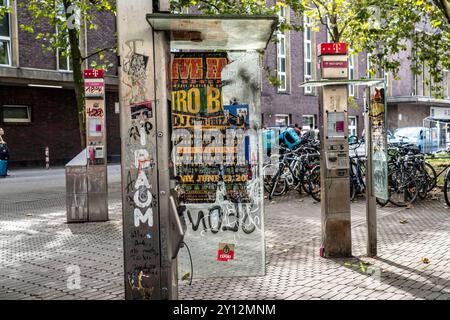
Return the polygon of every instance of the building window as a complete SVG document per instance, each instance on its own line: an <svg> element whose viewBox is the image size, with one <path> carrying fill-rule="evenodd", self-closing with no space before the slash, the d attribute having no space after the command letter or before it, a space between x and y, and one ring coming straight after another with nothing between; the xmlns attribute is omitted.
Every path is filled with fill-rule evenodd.
<svg viewBox="0 0 450 320"><path fill-rule="evenodd" d="M278 126L289 126L291 122L290 119L290 115L286 114L276 114L275 117L275 125Z"/></svg>
<svg viewBox="0 0 450 320"><path fill-rule="evenodd" d="M443 75L442 92L444 99L448 99L450 95L450 74L449 70L444 70L443 73Z"/></svg>
<svg viewBox="0 0 450 320"><path fill-rule="evenodd" d="M352 54L350 54L348 59L349 69L349 80L354 80L355 78L355 56ZM355 86L353 85L349 85L349 96L354 97L355 95Z"/></svg>
<svg viewBox="0 0 450 320"><path fill-rule="evenodd" d="M304 13L304 30L303 34L304 46L304 82L311 81L313 76L313 66L312 57L313 53L312 42L312 31L310 18ZM312 94L313 92L312 87L307 86L303 88L305 94Z"/></svg>
<svg viewBox="0 0 450 320"><path fill-rule="evenodd" d="M312 115L304 115L303 118L302 130L306 131L312 129L310 128L314 129L315 127L315 117Z"/></svg>
<svg viewBox="0 0 450 320"><path fill-rule="evenodd" d="M287 84L286 61L287 46L286 41L286 34L278 30L277 33L277 77L279 82L278 91L281 92L287 92ZM285 22L286 18L286 9L281 6L278 12L278 16L281 23Z"/></svg>
<svg viewBox="0 0 450 320"><path fill-rule="evenodd" d="M367 57L366 66L367 66L366 73L366 77L369 79L373 78L372 77L372 72L371 74L372 68L372 64L370 59L371 59L372 54L368 53L367 54L366 59Z"/></svg>
<svg viewBox="0 0 450 320"><path fill-rule="evenodd" d="M72 71L72 62L70 54L70 49L57 49L57 66L59 71Z"/></svg>
<svg viewBox="0 0 450 320"><path fill-rule="evenodd" d="M356 116L350 116L349 119L349 123L348 128L350 137L351 136L356 136L358 135L357 118Z"/></svg>
<svg viewBox="0 0 450 320"><path fill-rule="evenodd" d="M12 64L11 57L11 35L10 14L6 13L0 21L0 65L4 65L9 66ZM9 7L9 0L0 0L0 7Z"/></svg>
<svg viewBox="0 0 450 320"><path fill-rule="evenodd" d="M8 123L30 123L31 121L31 110L30 106L18 105L6 105L2 106L2 116L3 122Z"/></svg>
<svg viewBox="0 0 450 320"><path fill-rule="evenodd" d="M66 41L66 47L64 48L58 48L56 53L57 55L57 69L60 71L72 71L72 62L70 54L70 48L68 36L67 34ZM60 3L58 9L58 13L59 17L62 21L66 21L66 16L65 12L64 5L63 3ZM60 32L57 26L56 33Z"/></svg>

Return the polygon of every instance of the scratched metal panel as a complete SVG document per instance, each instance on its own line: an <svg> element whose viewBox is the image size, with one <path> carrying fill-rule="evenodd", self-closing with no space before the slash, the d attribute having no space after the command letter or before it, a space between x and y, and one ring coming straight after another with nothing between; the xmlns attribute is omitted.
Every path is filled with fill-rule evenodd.
<svg viewBox="0 0 450 320"><path fill-rule="evenodd" d="M86 194L87 192L87 179L86 170L72 170L74 169L67 170L66 168L66 194L68 195L79 194Z"/></svg>
<svg viewBox="0 0 450 320"><path fill-rule="evenodd" d="M105 193L89 193L88 207L89 209L89 222L95 222L108 221L108 195Z"/></svg>
<svg viewBox="0 0 450 320"><path fill-rule="evenodd" d="M108 188L107 183L107 170L106 166L89 166L87 170L88 180L88 193L107 193Z"/></svg>
<svg viewBox="0 0 450 320"><path fill-rule="evenodd" d="M235 98L239 105L248 105L249 119L248 136L250 140L250 154L253 174L246 187L251 199L251 203L232 203L224 194L222 188L218 188L216 202L207 204L188 204L184 217L187 224L187 232L185 238L191 252L193 260L194 278L260 276L265 275L265 251L263 189L261 175L263 159L262 149L261 120L260 92L261 84L261 66L259 54L248 52L235 52L228 55L231 63L223 69L222 74L223 87L222 94L225 105ZM178 257L179 263L179 277L191 272L190 261L186 249L181 249ZM230 244L235 246L234 258L228 261L218 261L219 244Z"/></svg>
<svg viewBox="0 0 450 320"><path fill-rule="evenodd" d="M158 196L158 185L156 165L156 151L157 141L155 115L164 104L158 105L155 96L155 81L153 32L146 20L145 13L151 13L153 9L152 1L144 0L117 0L118 49L120 58L119 77L121 147L123 192L122 196L124 251L124 276L125 298L136 300L157 300L163 297L164 291L161 287L161 267L159 227Z"/></svg>
<svg viewBox="0 0 450 320"><path fill-rule="evenodd" d="M66 198L67 220L67 222L87 222L88 218L88 205L87 194L77 194L75 195L67 195Z"/></svg>

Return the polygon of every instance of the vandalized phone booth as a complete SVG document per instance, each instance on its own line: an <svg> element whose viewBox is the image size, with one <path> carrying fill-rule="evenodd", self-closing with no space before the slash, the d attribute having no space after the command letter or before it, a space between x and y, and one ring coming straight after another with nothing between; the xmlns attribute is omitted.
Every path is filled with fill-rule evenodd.
<svg viewBox="0 0 450 320"><path fill-rule="evenodd" d="M347 45L343 43L321 43L319 47L319 61L321 80L304 83L300 87L320 87L320 106L319 110L320 120L321 154L321 205L322 227L322 242L320 252L321 257L339 258L352 256L350 189L350 175L348 119L348 85L363 85L369 88L384 82L382 79L354 80L348 80L348 66ZM367 252L370 257L376 255L376 213L375 196L387 200L387 179L386 134L384 106L381 97L373 98L369 95L368 104L365 111L366 125L366 153L367 157L366 194L367 231L368 237ZM379 182L374 186L374 171ZM373 138L376 142L376 149L372 143Z"/></svg>
<svg viewBox="0 0 450 320"><path fill-rule="evenodd" d="M277 24L277 18L269 16L175 15L168 12L168 1L118 0L117 10L120 65L119 69L122 151L124 269L126 299L178 299L178 281L182 278L253 276L265 274L263 187L260 175L262 167L262 136L258 133L261 127L260 97L261 83L261 57L258 51L265 49Z"/></svg>
<svg viewBox="0 0 450 320"><path fill-rule="evenodd" d="M66 165L66 196L67 220L69 223L90 222L101 222L108 221L108 195L107 172L107 154L106 149L107 135L105 121L106 117L105 106L105 93L104 70L84 70L84 78L86 113L86 149L84 150Z"/></svg>

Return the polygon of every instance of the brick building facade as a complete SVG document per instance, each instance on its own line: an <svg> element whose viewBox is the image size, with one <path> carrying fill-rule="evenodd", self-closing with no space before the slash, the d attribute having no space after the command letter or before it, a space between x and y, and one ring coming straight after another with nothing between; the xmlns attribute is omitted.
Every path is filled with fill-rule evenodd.
<svg viewBox="0 0 450 320"><path fill-rule="evenodd" d="M11 166L34 165L42 165L45 161L45 148L49 146L51 165L65 164L81 151L75 95L73 87L73 78L67 60L56 53L46 52L41 48L42 43L35 39L35 35L21 30L18 26L22 24L28 25L32 19L14 2L10 2L13 10L1 23L0 48L0 127L4 128L5 134L4 138L10 148ZM107 52L106 56L108 60L114 62L114 67L107 71L106 82L107 129L108 135L108 155L110 159L120 155L119 118L115 106L118 101L117 58L114 54ZM82 55L86 56L100 48L115 47L116 18L111 14L96 14L97 30L81 29ZM36 31L49 31L48 26L43 22ZM89 59L84 67L89 66ZM20 0L16 2L27 2Z"/></svg>

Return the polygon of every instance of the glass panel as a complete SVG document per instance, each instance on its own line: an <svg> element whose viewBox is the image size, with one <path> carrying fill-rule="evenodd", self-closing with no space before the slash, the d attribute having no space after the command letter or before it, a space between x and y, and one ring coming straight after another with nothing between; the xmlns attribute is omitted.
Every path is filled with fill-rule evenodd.
<svg viewBox="0 0 450 320"><path fill-rule="evenodd" d="M263 276L265 272L265 267L263 186L260 174L260 169L262 162L262 149L257 133L249 131L261 120L260 106L258 102L248 98L248 93L253 82L260 78L259 53L191 52L179 52L174 54L171 71L172 103L172 125L174 144L173 156L175 175L179 177L177 185L179 203L186 206L183 217L187 225L185 240L192 254L193 274L196 278L220 277ZM191 272L191 261L186 250L181 248L178 258L178 273L180 278ZM252 76L250 81L235 76L241 71ZM222 87L224 82L232 84Z"/></svg>
<svg viewBox="0 0 450 320"><path fill-rule="evenodd" d="M289 124L289 116L285 115L276 115L275 122L276 125L279 126L288 126Z"/></svg>
<svg viewBox="0 0 450 320"><path fill-rule="evenodd" d="M0 41L0 64L5 65L10 65L9 48L9 41Z"/></svg>
<svg viewBox="0 0 450 320"><path fill-rule="evenodd" d="M310 43L306 43L306 58L307 60L311 60L311 45Z"/></svg>
<svg viewBox="0 0 450 320"><path fill-rule="evenodd" d="M372 153L372 171L374 190L374 195L379 198L386 200L389 198L388 185L388 161L387 138L387 130L385 118L386 97L383 93L380 98L378 94L381 90L387 88L370 88L370 95L371 100L369 114L369 120L372 124L372 128L371 132L372 136L372 150L369 151Z"/></svg>
<svg viewBox="0 0 450 320"><path fill-rule="evenodd" d="M307 62L309 63L306 63L306 73L307 75L311 75L312 73L312 66L311 62Z"/></svg>
<svg viewBox="0 0 450 320"><path fill-rule="evenodd" d="M280 67L279 72L283 72L283 74L286 70L286 60L285 58L281 58L280 61Z"/></svg>
<svg viewBox="0 0 450 320"><path fill-rule="evenodd" d="M9 120L29 120L29 110L27 106L13 106L15 107L9 106L3 106L3 118L6 123Z"/></svg>
<svg viewBox="0 0 450 320"><path fill-rule="evenodd" d="M311 28L307 28L306 31L306 40L311 41Z"/></svg>
<svg viewBox="0 0 450 320"><path fill-rule="evenodd" d="M59 61L59 70L71 71L72 70L72 66L71 61L72 61L70 56L63 56L63 55L61 52L58 57Z"/></svg>
<svg viewBox="0 0 450 320"><path fill-rule="evenodd" d="M314 116L303 116L303 122L302 129L305 130L310 130L312 125L313 130L314 128Z"/></svg>
<svg viewBox="0 0 450 320"><path fill-rule="evenodd" d="M60 53L58 58L59 60L59 69L62 70L67 70L67 58L65 57Z"/></svg>
<svg viewBox="0 0 450 320"><path fill-rule="evenodd" d="M278 89L282 91L286 90L286 76L282 74L279 74L279 76L280 84Z"/></svg>
<svg viewBox="0 0 450 320"><path fill-rule="evenodd" d="M280 44L279 42L280 53L281 55L285 55L285 37L283 36L281 37L280 38Z"/></svg>
<svg viewBox="0 0 450 320"><path fill-rule="evenodd" d="M5 14L3 18L1 19L0 20L0 36L9 37L10 35L10 27L9 18L9 14Z"/></svg>

